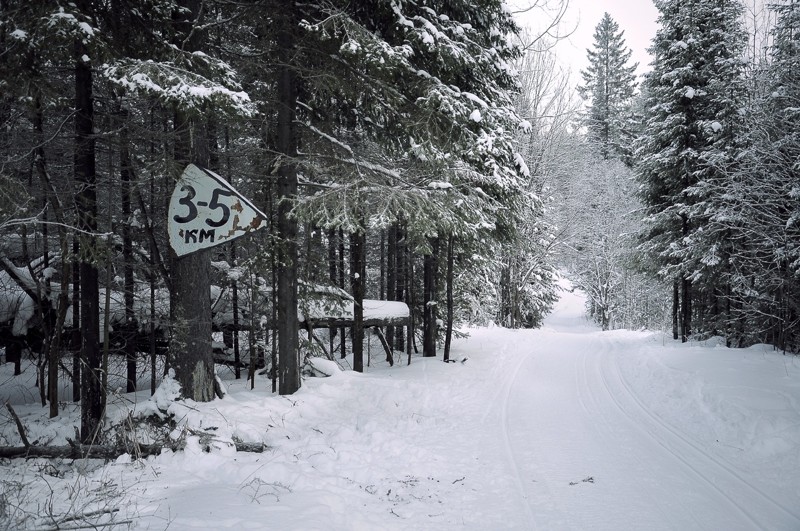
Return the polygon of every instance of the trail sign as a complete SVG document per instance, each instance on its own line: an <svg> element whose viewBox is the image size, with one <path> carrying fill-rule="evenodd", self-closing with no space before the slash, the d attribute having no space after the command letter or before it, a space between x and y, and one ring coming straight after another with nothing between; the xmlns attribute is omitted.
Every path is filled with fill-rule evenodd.
<svg viewBox="0 0 800 531"><path fill-rule="evenodd" d="M185 169L176 185L170 200L168 212L168 229L170 244L177 256L183 256L199 250L219 245L264 227L267 217L247 199L238 192L224 178L209 170L190 164Z"/></svg>

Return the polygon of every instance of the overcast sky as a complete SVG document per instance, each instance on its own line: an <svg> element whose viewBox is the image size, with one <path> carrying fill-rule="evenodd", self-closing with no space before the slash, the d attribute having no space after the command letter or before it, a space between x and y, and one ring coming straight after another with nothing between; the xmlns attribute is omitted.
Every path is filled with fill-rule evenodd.
<svg viewBox="0 0 800 531"><path fill-rule="evenodd" d="M556 53L561 61L572 69L574 79L580 80L579 71L588 67L586 50L593 46L595 28L606 11L623 31L626 44L633 52L631 61L640 63L637 73L641 74L649 70L650 58L646 50L650 45L657 27L656 20L658 13L651 0L570 0L562 25L562 34L575 28L570 37L562 40L556 48ZM534 10L518 18L521 24L535 29L544 17L541 11ZM510 4L519 4L526 1L529 5L530 0L515 0ZM554 6L559 0L549 0Z"/></svg>

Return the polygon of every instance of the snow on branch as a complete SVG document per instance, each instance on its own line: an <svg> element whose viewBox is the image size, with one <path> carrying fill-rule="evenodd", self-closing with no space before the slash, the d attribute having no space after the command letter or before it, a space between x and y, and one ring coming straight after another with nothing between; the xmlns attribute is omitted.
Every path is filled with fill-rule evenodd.
<svg viewBox="0 0 800 531"><path fill-rule="evenodd" d="M256 114L254 106L246 92L233 90L222 84L170 62L163 62L150 60L142 61L124 59L111 64L105 64L99 72L111 82L128 91L153 97L167 104L173 104L188 110L198 111L209 104L229 109L234 114L250 117Z"/></svg>

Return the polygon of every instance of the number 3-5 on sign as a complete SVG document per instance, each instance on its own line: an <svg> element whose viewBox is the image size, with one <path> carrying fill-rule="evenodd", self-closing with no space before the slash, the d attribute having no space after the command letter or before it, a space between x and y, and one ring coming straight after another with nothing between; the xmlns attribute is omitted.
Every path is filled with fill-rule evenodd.
<svg viewBox="0 0 800 531"><path fill-rule="evenodd" d="M170 245L178 256L183 256L196 251L225 243L265 226L266 215L232 187L226 180L212 171L190 164L183 172L171 196L168 213L168 226Z"/></svg>

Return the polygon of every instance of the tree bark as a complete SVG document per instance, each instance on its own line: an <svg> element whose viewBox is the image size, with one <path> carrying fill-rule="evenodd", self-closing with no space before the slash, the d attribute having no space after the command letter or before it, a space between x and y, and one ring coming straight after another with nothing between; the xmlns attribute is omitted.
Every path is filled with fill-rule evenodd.
<svg viewBox="0 0 800 531"><path fill-rule="evenodd" d="M97 242L93 235L97 228L97 199L96 192L94 120L92 87L93 79L90 65L83 60L87 51L82 41L75 41L75 141L74 170L77 187L76 201L78 209L78 226L85 234L81 246L83 257L80 263L80 295L82 370L81 416L81 440L85 443L91 442L98 432L105 405L105 391L102 387L101 367L102 359L99 341L99 280L97 267L91 260L97 256Z"/></svg>
<svg viewBox="0 0 800 531"><path fill-rule="evenodd" d="M212 401L215 395L215 382L212 346L212 326L210 292L210 249L205 249L180 257L170 250L171 272L171 311L172 331L170 342L171 365L175 371L177 380L181 385L183 396L199 402ZM208 166L210 153L201 117L190 116L184 109L176 109L175 116L176 142L174 147L175 159L181 172L186 164L192 162L204 167ZM197 0L182 2L187 9L185 13L186 18L179 22L181 33L186 36L193 35L186 46L191 50L198 50L201 37L200 31L192 27L193 22L202 8Z"/></svg>
<svg viewBox="0 0 800 531"><path fill-rule="evenodd" d="M279 241L277 252L277 281L279 393L283 395L295 393L301 387L298 333L298 288L297 284L298 268L298 252L297 248L298 222L290 215L298 192L296 159L299 141L299 135L295 122L298 93L298 81L292 66L295 43L294 31L296 15L292 4L284 8L288 16L278 21L277 38L278 73L277 78L278 97L277 120L277 150L280 155L280 165L277 186L277 230Z"/></svg>
<svg viewBox="0 0 800 531"><path fill-rule="evenodd" d="M156 373L157 365L156 318L156 257L157 251L156 244L154 239L150 239L149 251L149 258L148 262L150 267L149 290L149 314L150 318L149 329L149 340L151 379L150 386L151 396L155 393L157 386L157 377ZM155 179L151 178L149 188L150 204L153 205L155 197Z"/></svg>
<svg viewBox="0 0 800 531"><path fill-rule="evenodd" d="M181 385L183 396L201 402L213 400L215 383L212 344L212 325L210 291L210 249L205 249L180 257L171 252L171 312L172 332L170 340L171 365L176 374L176 379ZM182 111L177 111L176 116L177 139L175 149L175 158L181 168L190 161L203 166L207 165L207 154L199 140L203 137L196 122Z"/></svg>
<svg viewBox="0 0 800 531"><path fill-rule="evenodd" d="M676 340L679 338L679 281L677 278L673 283L673 292L672 315L672 325L673 339Z"/></svg>
<svg viewBox="0 0 800 531"><path fill-rule="evenodd" d="M454 263L454 235L449 234L447 244L447 261L446 280L447 284L446 291L446 331L443 358L445 362L449 361L449 356L451 344L453 328L453 313L454 299L453 295Z"/></svg>
<svg viewBox="0 0 800 531"><path fill-rule="evenodd" d="M692 307L692 299L691 280L684 278L681 282L681 299L682 297L681 314L682 342L687 342L691 335Z"/></svg>
<svg viewBox="0 0 800 531"><path fill-rule="evenodd" d="M17 447L7 446L0 446L0 458L30 458L35 457L73 459L101 459L110 460L115 459L125 454L130 454L136 458L140 458L158 455L165 449L169 449L173 451L178 451L182 449L180 441L173 444L149 444L131 443L127 445L102 445L73 443L69 445L57 446L34 445ZM261 453L270 448L266 444L232 441L237 452L248 452Z"/></svg>
<svg viewBox="0 0 800 531"><path fill-rule="evenodd" d="M408 252L407 239L403 224L399 222L395 227L396 237L396 244L397 248L395 258L396 269L395 290L394 301L405 301L409 303L409 309L411 310L410 296L408 287L410 280L410 253ZM404 350L406 338L401 327L396 330L396 336L393 346L400 351ZM413 320L409 319L409 324L407 325L406 336L410 337Z"/></svg>
<svg viewBox="0 0 800 531"><path fill-rule="evenodd" d="M133 244L131 232L131 165L130 148L127 129L128 114L127 110L122 109L120 113L120 171L122 216L123 266L125 315L124 334L124 350L126 362L127 382L126 388L128 393L136 391L137 381L136 336L138 329L134 306Z"/></svg>
<svg viewBox="0 0 800 531"><path fill-rule="evenodd" d="M70 341L70 346L73 352L72 359L72 396L73 402L79 402L81 398L81 374L82 370L81 357L80 302L80 268L77 258L80 250L79 237L73 234L72 247L73 258L71 267L72 273L72 327Z"/></svg>
<svg viewBox="0 0 800 531"><path fill-rule="evenodd" d="M329 280L332 285L336 285L337 274L336 259L336 233L335 229L329 229L327 232L328 245L327 246L327 254L329 274ZM334 356L334 340L337 330L332 321L329 326L329 350L332 356Z"/></svg>
<svg viewBox="0 0 800 531"><path fill-rule="evenodd" d="M431 253L424 257L423 286L423 357L436 357L437 319L437 282L439 242L439 238L430 238L431 249Z"/></svg>
<svg viewBox="0 0 800 531"><path fill-rule="evenodd" d="M353 370L359 372L363 372L364 365L363 354L364 326L363 304L365 287L364 282L366 255L366 233L358 232L350 235L351 277L351 288L354 301L354 318L352 332Z"/></svg>
<svg viewBox="0 0 800 531"><path fill-rule="evenodd" d="M386 260L386 300L393 301L396 297L398 256L397 249L397 227L395 223L388 230ZM394 349L395 328L387 325L385 337L390 351Z"/></svg>
<svg viewBox="0 0 800 531"><path fill-rule="evenodd" d="M60 360L60 345L61 333L69 302L69 294L67 290L61 290L58 295L55 313L50 299L51 285L49 280L45 280L45 289L41 296L34 298L40 316L45 339L40 360L46 362L47 374L47 386L45 390L44 364L40 365L39 381L43 407L45 403L45 396L49 401L49 415L51 419L58 415L58 368ZM53 187L48 174L45 160L42 105L41 94L37 89L35 99L34 132L37 145L34 151L35 166L41 180L45 222L42 227L44 267L49 267L49 244L47 213L50 208L54 211L58 227L60 251L62 258L68 255L68 237L66 231L66 222L60 200ZM65 279L70 278L70 262L65 259L61 263L61 276Z"/></svg>
<svg viewBox="0 0 800 531"><path fill-rule="evenodd" d="M339 286L341 289L345 289L345 246L343 230L340 228L338 231L338 248L339 252L338 254L339 262L338 260L339 268ZM341 359L345 359L347 354L346 349L346 329L343 325L339 330L341 339L340 354Z"/></svg>

